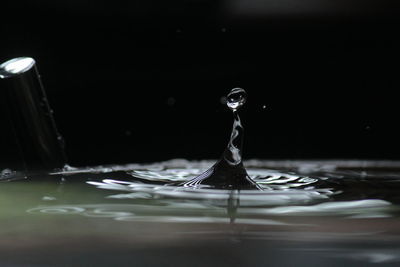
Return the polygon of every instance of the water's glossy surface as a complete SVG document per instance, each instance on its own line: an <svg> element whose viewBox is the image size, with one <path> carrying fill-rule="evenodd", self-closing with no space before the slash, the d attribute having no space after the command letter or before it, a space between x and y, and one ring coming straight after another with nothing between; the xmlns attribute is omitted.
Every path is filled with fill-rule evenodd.
<svg viewBox="0 0 400 267"><path fill-rule="evenodd" d="M400 247L399 198L400 182L399 163L371 163L341 162L341 167L331 162L312 162L290 163L254 160L245 162L249 176L264 190L224 190L205 185L196 189L180 186L183 182L188 181L210 167L214 161L193 162L182 160L174 160L150 165L113 166L83 169L69 168L65 171L0 184L0 263L12 265L111 265L134 264L138 266L187 266L188 261L195 266L237 266L241 265L272 266L326 265L331 266L366 266L378 264L397 266L400 261Z"/></svg>

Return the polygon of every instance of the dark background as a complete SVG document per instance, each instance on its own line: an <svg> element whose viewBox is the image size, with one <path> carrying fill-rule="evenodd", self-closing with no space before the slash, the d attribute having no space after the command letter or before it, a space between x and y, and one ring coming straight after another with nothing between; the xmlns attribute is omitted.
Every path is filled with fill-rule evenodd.
<svg viewBox="0 0 400 267"><path fill-rule="evenodd" d="M178 158L198 159L218 157L227 143L232 121L230 112L219 101L233 87L242 87L248 91L248 101L241 114L246 133L244 157L249 158L359 158L400 159L400 136L398 103L400 51L399 22L400 5L396 1L314 0L299 1L291 0L247 0L109 1L61 1L37 0L3 3L1 9L0 62L19 56L30 56L36 59L60 131L66 140L67 152L71 165L89 165L109 163L147 162ZM3 123L1 137L2 159L11 159L14 146Z"/></svg>

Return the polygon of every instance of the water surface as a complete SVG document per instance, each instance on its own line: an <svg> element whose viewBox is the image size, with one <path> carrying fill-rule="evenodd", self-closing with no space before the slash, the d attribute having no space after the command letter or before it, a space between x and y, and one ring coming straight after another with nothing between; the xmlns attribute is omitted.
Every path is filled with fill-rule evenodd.
<svg viewBox="0 0 400 267"><path fill-rule="evenodd" d="M218 189L209 184L194 188L181 186L209 168L215 161L194 162L183 160L172 160L166 162L144 165L137 164L76 169L72 168L46 175L31 176L27 179L12 179L16 174L10 170L3 172L3 181L0 185L0 263L12 265L127 265L132 262L139 266L187 266L189 261L192 265L233 266L244 265L265 266L296 266L308 264L362 266L379 264L397 266L400 260L399 215L400 164L393 162L322 161L316 162L265 161L255 160L244 162L249 176L262 190Z"/></svg>

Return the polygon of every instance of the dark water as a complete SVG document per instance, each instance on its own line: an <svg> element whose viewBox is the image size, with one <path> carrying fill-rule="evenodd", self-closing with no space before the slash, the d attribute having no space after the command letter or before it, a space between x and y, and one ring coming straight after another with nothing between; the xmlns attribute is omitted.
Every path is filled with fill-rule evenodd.
<svg viewBox="0 0 400 267"><path fill-rule="evenodd" d="M167 162L144 165L113 166L82 169L71 169L48 175L38 175L25 179L9 181L15 173L3 171L3 182L0 186L0 265L71 265L86 266L91 265L180 266L192 265L197 266L294 266L313 265L336 266L360 266L379 265L398 266L400 262L400 229L399 216L400 162L357 162L353 161L337 162L287 162L254 160L245 162L248 174L263 190L216 189L207 184L193 189L180 185L202 173L213 165L213 161L192 162L184 160L172 160Z"/></svg>

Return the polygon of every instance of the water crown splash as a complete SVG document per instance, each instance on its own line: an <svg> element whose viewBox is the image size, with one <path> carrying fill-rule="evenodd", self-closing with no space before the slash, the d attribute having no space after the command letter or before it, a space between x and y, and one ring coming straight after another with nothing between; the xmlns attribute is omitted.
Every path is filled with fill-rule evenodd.
<svg viewBox="0 0 400 267"><path fill-rule="evenodd" d="M247 97L246 91L241 88L233 88L227 96L227 106L232 110L234 122L230 139L226 148L218 162L202 174L183 184L185 187L198 187L200 184L212 186L216 188L229 189L261 189L249 176L243 165L242 158L242 150L244 130L237 110L245 104Z"/></svg>

